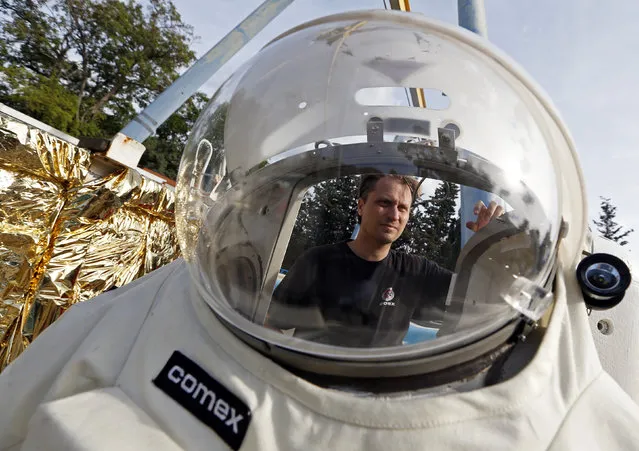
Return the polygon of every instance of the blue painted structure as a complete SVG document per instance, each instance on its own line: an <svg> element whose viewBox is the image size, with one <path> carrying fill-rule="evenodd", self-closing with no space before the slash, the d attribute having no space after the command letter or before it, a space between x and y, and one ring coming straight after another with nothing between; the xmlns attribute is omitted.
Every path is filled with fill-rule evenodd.
<svg viewBox="0 0 639 451"><path fill-rule="evenodd" d="M484 0L458 0L458 23L460 26L484 37L487 37L487 28L484 3ZM471 187L461 186L460 192L461 208L460 216L462 224L461 229L461 243L462 248L470 238L474 232L465 227L466 222L470 221L474 221L475 216L473 212L475 204L481 200L487 207L493 198L492 194Z"/></svg>
<svg viewBox="0 0 639 451"><path fill-rule="evenodd" d="M412 323L410 323L409 328L403 340L404 345L414 344L435 339L438 330L436 329L425 327Z"/></svg>

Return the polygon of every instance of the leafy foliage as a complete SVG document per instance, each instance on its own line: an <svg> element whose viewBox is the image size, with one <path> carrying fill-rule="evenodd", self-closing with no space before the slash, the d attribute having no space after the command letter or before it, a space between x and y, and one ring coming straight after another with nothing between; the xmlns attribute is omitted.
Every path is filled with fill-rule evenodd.
<svg viewBox="0 0 639 451"><path fill-rule="evenodd" d="M343 241L350 237L358 221L357 214L357 198L359 183L359 177L342 177L337 179L327 180L317 184L309 190L304 198L300 209L283 263L283 268L288 268L302 252L312 247Z"/></svg>
<svg viewBox="0 0 639 451"><path fill-rule="evenodd" d="M417 201L413 209L411 217L404 233L394 244L396 248L405 252L421 255L449 269L453 270L460 248L460 220L456 212L456 202L459 191L458 185L448 182L442 182L436 189L431 199Z"/></svg>
<svg viewBox="0 0 639 451"><path fill-rule="evenodd" d="M600 206L601 210L599 216L599 221L593 221L601 235L602 236L616 242L622 246L628 244L628 240L623 240L635 230L633 229L623 230L623 226L618 225L615 220L617 207L611 204L611 198L600 197L601 201Z"/></svg>
<svg viewBox="0 0 639 451"><path fill-rule="evenodd" d="M148 0L143 3L133 0L0 0L0 101L47 124L76 136L111 137L136 114L136 110L146 105L177 78L179 70L193 61L195 56L189 45L193 42L192 27L182 22L180 15L171 0ZM204 101L203 95L199 95L168 120L147 144L150 150L161 154L148 161L154 170L174 175L186 135Z"/></svg>

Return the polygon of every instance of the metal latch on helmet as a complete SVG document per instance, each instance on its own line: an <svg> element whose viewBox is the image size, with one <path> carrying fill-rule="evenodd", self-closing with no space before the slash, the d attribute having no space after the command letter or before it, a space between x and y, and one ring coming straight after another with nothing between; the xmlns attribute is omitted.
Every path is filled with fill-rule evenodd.
<svg viewBox="0 0 639 451"><path fill-rule="evenodd" d="M445 128L438 128L439 153L446 163L453 163L457 162L458 154L455 143L455 134L454 130L449 129Z"/></svg>
<svg viewBox="0 0 639 451"><path fill-rule="evenodd" d="M544 314L551 304L553 299L552 292L547 290L523 276L518 276L509 288L507 292L502 295L502 299L513 308L524 316L528 320L532 322L538 321Z"/></svg>
<svg viewBox="0 0 639 451"><path fill-rule="evenodd" d="M378 117L373 117L367 121L367 141L370 143L374 143L383 142L384 127L383 120Z"/></svg>

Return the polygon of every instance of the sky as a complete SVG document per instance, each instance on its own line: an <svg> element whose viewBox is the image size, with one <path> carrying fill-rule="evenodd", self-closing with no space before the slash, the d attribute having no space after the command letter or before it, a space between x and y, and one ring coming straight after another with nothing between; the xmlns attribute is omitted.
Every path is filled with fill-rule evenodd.
<svg viewBox="0 0 639 451"><path fill-rule="evenodd" d="M639 252L639 209L635 200L639 193L639 113L639 59L636 55L639 47L639 26L634 18L639 17L639 0L610 0L606 2L586 0L485 0L489 40L521 65L552 99L571 132L576 144L586 182L590 219L598 216L600 196L609 197L617 208L617 222L636 231L629 239L633 260ZM271 39L295 25L329 14L360 9L384 9L383 0L296 0L208 82L203 90L208 93ZM197 39L193 46L199 56L203 54L260 4L262 0L173 0L185 23L193 26ZM456 0L411 0L412 10L450 24L457 24Z"/></svg>

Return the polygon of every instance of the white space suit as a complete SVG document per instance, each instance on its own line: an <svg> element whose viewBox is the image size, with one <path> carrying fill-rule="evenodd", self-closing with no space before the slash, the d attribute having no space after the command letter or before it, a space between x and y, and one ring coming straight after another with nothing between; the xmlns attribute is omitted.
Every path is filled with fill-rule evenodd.
<svg viewBox="0 0 639 451"><path fill-rule="evenodd" d="M532 450L639 450L639 408L600 366L575 268L583 252L587 225L583 181L570 137L550 104L512 62L476 37L415 15L373 11L338 15L303 25L275 40L220 88L193 131L180 168L176 219L184 258L122 288L71 308L0 375L0 450L110 450L114 449L263 450L511 449ZM386 310L402 306L400 286L394 286L392 301L368 310L346 298L329 312L321 300L297 299L298 305L279 306L281 330L272 330L272 294L295 230L304 195L318 190L319 182L372 173L447 181L489 191L503 200L508 212L476 233L460 250L444 309L430 308L431 320L422 320L437 333L420 342L382 347L351 347L322 343L322 331L331 326L356 333L353 320L372 318L376 321L361 327L383 328ZM435 89L450 105L436 109L399 104L390 91L362 98L357 94L376 88ZM380 285L381 299L389 301L389 288ZM384 381L392 390L374 390L375 383ZM404 384L409 381L424 384L416 390Z"/></svg>
<svg viewBox="0 0 639 451"><path fill-rule="evenodd" d="M566 292L579 291L573 276L559 278L554 311L544 338L531 363L512 379L497 385L468 392L433 396L368 397L317 387L287 371L247 346L221 325L206 304L188 294L189 276L183 261L175 262L115 292L74 307L49 329L0 377L0 445L9 450L215 449L226 450L230 445L212 428L152 383L177 350L229 391L238 400L225 399L231 405L246 405L250 414L238 422L238 432L245 432L240 449L254 450L343 449L353 450L416 449L631 450L639 444L639 409L600 366L581 299L577 296L567 297ZM226 436L238 435L225 417L214 422L217 428L227 427ZM181 373L176 373L176 388L184 380Z"/></svg>

